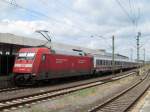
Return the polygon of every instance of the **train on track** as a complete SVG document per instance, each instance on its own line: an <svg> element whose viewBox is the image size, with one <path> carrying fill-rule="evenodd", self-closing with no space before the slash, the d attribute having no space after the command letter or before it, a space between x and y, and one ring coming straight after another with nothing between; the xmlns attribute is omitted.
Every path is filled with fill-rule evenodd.
<svg viewBox="0 0 150 112"><path fill-rule="evenodd" d="M93 75L100 72L112 71L112 62L112 58L109 56L104 56L87 54L81 51L76 50L70 51L72 52L60 51L55 51L49 48L45 47L37 47L33 48L21 48L18 53L16 57L15 63L13 69L14 76L14 80L17 85L28 84L33 84L39 81L40 80L44 80L68 77L74 76L85 75L89 74ZM117 70L130 69L138 67L138 63L134 62L131 62L125 58L118 58L122 56L119 56L115 58L115 68L113 68L113 69Z"/></svg>

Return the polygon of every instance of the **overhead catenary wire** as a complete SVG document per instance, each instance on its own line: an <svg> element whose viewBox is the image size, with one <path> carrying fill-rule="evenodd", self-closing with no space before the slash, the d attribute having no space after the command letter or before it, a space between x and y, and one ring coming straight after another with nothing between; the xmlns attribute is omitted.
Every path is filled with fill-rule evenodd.
<svg viewBox="0 0 150 112"><path fill-rule="evenodd" d="M49 16L47 16L47 15L37 11L29 9L17 4L16 2L12 2L7 0L1 0L1 1L13 6L17 8L23 9L24 10L33 14L37 14L36 15L48 18L52 20L60 23L61 22L62 24L62 21L60 21Z"/></svg>
<svg viewBox="0 0 150 112"><path fill-rule="evenodd" d="M132 17L133 21L133 25L134 23L136 27L136 17L135 12L134 1L133 0L129 0L130 13Z"/></svg>
<svg viewBox="0 0 150 112"><path fill-rule="evenodd" d="M138 27L140 18L141 16L141 11L139 7L138 10L136 20L136 27Z"/></svg>
<svg viewBox="0 0 150 112"><path fill-rule="evenodd" d="M135 20L135 27L138 28L139 20L141 15L140 12L140 7L139 7L136 5L135 4L136 2L137 5L138 1L134 2L136 1L134 0L132 0L133 7L132 5L133 9L133 13L134 11L133 16Z"/></svg>
<svg viewBox="0 0 150 112"><path fill-rule="evenodd" d="M128 18L129 20L133 25L137 30L137 28L139 23L140 15L141 17L140 11L140 7L136 7L135 5L135 1L131 0L133 1L129 0L128 0L129 4L129 7L130 11L128 11L126 6L122 4L120 0L115 0L120 7L124 13Z"/></svg>
<svg viewBox="0 0 150 112"><path fill-rule="evenodd" d="M132 5L131 0L129 0L129 5L131 14L133 14L133 9Z"/></svg>
<svg viewBox="0 0 150 112"><path fill-rule="evenodd" d="M134 24L134 20L130 15L129 13L122 4L119 0L116 0L117 3L125 14L128 18L130 22L131 20L132 24Z"/></svg>
<svg viewBox="0 0 150 112"><path fill-rule="evenodd" d="M132 1L130 0L130 3L129 4L133 10L133 13L130 14L133 16L134 23L136 27L136 12L135 1L133 0Z"/></svg>
<svg viewBox="0 0 150 112"><path fill-rule="evenodd" d="M89 33L89 31L81 28L81 27L76 26L78 25L73 24L69 24L65 21L59 20L50 16L47 15L41 12L40 12L26 8L20 5L15 2L10 1L6 0L1 0L1 1L13 6L17 8L19 8L31 13L31 14L35 14L41 17L47 18L51 20L56 22L57 23L65 24L66 25L70 27L70 28L77 29L84 32Z"/></svg>
<svg viewBox="0 0 150 112"><path fill-rule="evenodd" d="M145 45L148 44L149 40L150 41L149 39L145 41L145 43L144 41L142 45L140 45L140 49L141 48Z"/></svg>
<svg viewBox="0 0 150 112"><path fill-rule="evenodd" d="M135 20L135 25L136 29L138 29L139 23L141 16L141 7L140 9L138 2L139 4L139 0L136 0L136 3L135 0L133 0L133 6L135 11L134 14L135 12L134 16ZM137 5L135 7L135 2Z"/></svg>

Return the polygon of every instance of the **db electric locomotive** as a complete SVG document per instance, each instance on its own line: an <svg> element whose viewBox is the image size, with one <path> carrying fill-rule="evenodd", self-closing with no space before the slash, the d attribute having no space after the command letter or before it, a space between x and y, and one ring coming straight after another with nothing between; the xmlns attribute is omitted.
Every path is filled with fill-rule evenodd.
<svg viewBox="0 0 150 112"><path fill-rule="evenodd" d="M23 84L34 83L40 80L44 80L58 78L68 77L80 75L85 75L89 74L93 75L96 73L104 71L111 71L112 69L112 62L111 58L102 57L98 56L87 55L86 53L74 51L70 52L57 52L50 49L46 47L39 47L35 48L21 48L16 58L13 70L14 76L14 80L16 84ZM116 59L115 62L115 69L117 70L137 67L137 63L126 61L127 60Z"/></svg>

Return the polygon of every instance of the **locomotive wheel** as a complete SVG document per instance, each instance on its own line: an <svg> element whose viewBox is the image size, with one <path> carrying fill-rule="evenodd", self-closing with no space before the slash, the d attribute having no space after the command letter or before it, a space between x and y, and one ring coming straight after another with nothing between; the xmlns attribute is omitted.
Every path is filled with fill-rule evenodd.
<svg viewBox="0 0 150 112"><path fill-rule="evenodd" d="M37 85L37 81L35 80L31 77L26 78L22 75L18 75L14 76L14 81L15 85L20 86L26 86L31 85L29 86L33 85L31 86Z"/></svg>
<svg viewBox="0 0 150 112"><path fill-rule="evenodd" d="M20 86L24 85L25 81L25 78L24 77L19 75L20 76L14 76L14 81L15 85Z"/></svg>

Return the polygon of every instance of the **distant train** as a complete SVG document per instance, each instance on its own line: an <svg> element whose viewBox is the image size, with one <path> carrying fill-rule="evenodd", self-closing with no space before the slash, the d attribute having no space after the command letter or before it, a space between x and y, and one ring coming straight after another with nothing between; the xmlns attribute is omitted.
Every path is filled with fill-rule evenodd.
<svg viewBox="0 0 150 112"><path fill-rule="evenodd" d="M40 80L45 80L50 79L67 77L83 75L91 74L92 75L99 72L110 71L112 70L112 61L110 57L103 56L103 57L94 55L96 56L89 55L85 53L76 51L69 52L63 51L54 51L46 47L38 47L36 48L24 48L20 49L15 61L15 63L13 69L14 76L14 80L17 85L28 84L32 84L39 81ZM138 64L134 62L126 61L128 60L121 59L117 58L119 59L115 59L115 70L126 69L138 67Z"/></svg>

